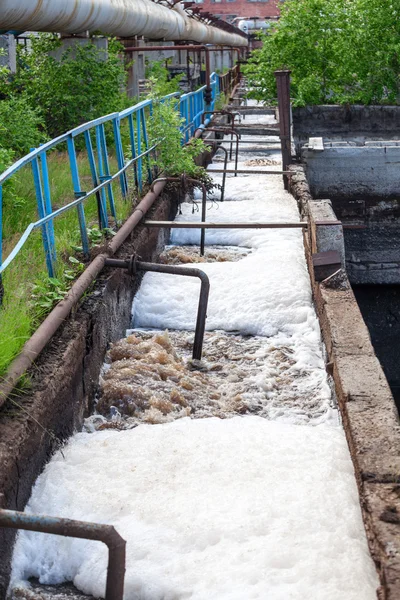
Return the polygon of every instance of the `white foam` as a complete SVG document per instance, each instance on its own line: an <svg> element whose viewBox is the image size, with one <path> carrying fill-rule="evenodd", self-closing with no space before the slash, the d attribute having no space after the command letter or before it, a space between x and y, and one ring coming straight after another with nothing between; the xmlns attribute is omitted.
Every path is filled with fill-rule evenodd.
<svg viewBox="0 0 400 600"><path fill-rule="evenodd" d="M321 600L376 600L377 577L367 548L352 465L343 432L338 428L289 426L267 421L258 417L236 417L228 420L209 419L195 420L185 419L164 425L140 426L134 430L75 435L64 450L65 460L58 452L38 480L26 511L113 524L127 541L126 600L266 600L304 600L310 598ZM106 547L100 543L27 532L19 533L13 561L13 583L33 575L46 584L72 579L77 588L98 598L104 596L107 555Z"/></svg>

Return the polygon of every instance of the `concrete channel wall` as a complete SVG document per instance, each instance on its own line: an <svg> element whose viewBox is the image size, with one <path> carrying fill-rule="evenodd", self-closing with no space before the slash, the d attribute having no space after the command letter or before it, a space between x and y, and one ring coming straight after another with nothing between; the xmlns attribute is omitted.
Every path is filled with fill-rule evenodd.
<svg viewBox="0 0 400 600"><path fill-rule="evenodd" d="M399 418L389 386L375 352L348 279L344 261L337 273L319 283L315 280L312 264L312 254L331 250L338 250L343 260L344 238L334 226L330 235L325 234L326 227L316 226L315 220L337 220L329 200L314 201L309 190L304 169L297 165L289 168L295 173L291 180L291 191L298 201L301 212L310 219L311 237L305 236L305 245L314 297L329 360L327 368L333 377L337 399L355 470L370 550L380 575L381 585L378 595L380 600L397 600L400 596L400 431Z"/></svg>
<svg viewBox="0 0 400 600"><path fill-rule="evenodd" d="M104 269L92 290L65 322L42 353L29 373L30 386L23 395L15 394L16 406L10 399L0 411L0 508L23 511L30 496L33 484L54 452L77 430L81 428L83 420L91 412L98 388L100 372L109 344L122 338L131 324L131 315L133 298L140 284L141 275L131 277L121 270ZM139 223L114 257L126 258L134 254L144 261L156 262L169 238L170 229L147 228ZM154 220L173 220L185 190L175 183L172 191L165 189L145 217ZM13 544L16 535L14 530L0 528L0 599L5 598L9 579ZM199 165L208 165L213 152L206 151L194 161ZM209 132L205 139L212 140L222 135ZM222 117L220 122L224 123L226 118Z"/></svg>
<svg viewBox="0 0 400 600"><path fill-rule="evenodd" d="M32 486L53 452L80 426L93 403L97 389L100 371L108 345L124 336L126 330L130 325L132 300L140 282L140 276L133 279L123 272L115 270L111 275L106 269L92 292L73 315L66 322L42 354L30 373L31 389L21 397L15 398L23 407L23 412L9 401L0 414L0 507L22 511L30 496ZM117 255L122 258L136 252L143 260L154 261L163 247L167 230L158 235L158 230L138 226ZM10 529L0 529L0 598L5 598L8 582L11 554L15 531ZM176 205L170 195L164 194L156 201L152 215L153 219L166 220L172 218L176 210Z"/></svg>

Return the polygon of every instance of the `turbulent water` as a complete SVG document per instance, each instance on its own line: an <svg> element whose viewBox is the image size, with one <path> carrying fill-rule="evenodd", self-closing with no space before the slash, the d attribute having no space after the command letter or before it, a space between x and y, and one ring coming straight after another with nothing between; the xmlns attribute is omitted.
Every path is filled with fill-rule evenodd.
<svg viewBox="0 0 400 600"><path fill-rule="evenodd" d="M199 257L199 229L173 229L170 245L160 257L160 263L196 265L207 273L211 284L202 362L191 359L200 282L188 278L147 272L133 303L132 331L109 348L102 373L96 413L85 421L84 430L72 437L65 449L54 456L37 482L26 510L113 524L127 541L126 600L317 600L375 600L378 580L367 547L351 459L337 415L325 366L324 351L313 303L300 230L215 229L206 231L206 256ZM72 581L81 592L103 597L107 565L107 550L99 543L24 532L19 535L13 559L13 586L25 587L28 577L37 577L44 585ZM208 205L207 220L215 222L299 221L297 203L283 188L281 175L254 175L228 176L224 202L218 202L219 191ZM254 143L240 147L239 168L280 170L275 138L242 136ZM180 221L200 220L190 201L181 205ZM271 116L248 116L242 124L271 124ZM216 155L216 165L222 166L222 156ZM221 174L215 174L215 181L221 183Z"/></svg>

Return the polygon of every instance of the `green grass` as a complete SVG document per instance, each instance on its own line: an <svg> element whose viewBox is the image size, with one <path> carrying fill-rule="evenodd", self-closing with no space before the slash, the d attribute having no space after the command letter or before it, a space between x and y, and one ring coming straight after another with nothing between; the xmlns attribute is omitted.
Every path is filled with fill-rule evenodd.
<svg viewBox="0 0 400 600"><path fill-rule="evenodd" d="M62 286L57 286L48 279L41 230L35 230L19 254L3 274L4 297L0 310L0 377L4 374L9 364L19 352L26 341L51 308L41 306L54 296L54 305L56 301L55 287L59 287L62 293L66 291L84 267L69 260L71 256L83 261L82 256L76 248L81 245L77 209L72 209L56 219L54 225L57 253L57 278ZM25 166L15 177L13 198L5 195L3 211L3 258L7 256L17 242L25 228L33 221L37 220L36 199L31 168ZM71 202L74 197L68 158L65 152L54 152L48 155L48 164L53 210ZM93 229L92 246L100 240L95 231L98 227L97 206L96 196L92 196L84 204L88 230ZM124 221L132 211L133 201L122 198L118 179L113 186L118 221ZM82 190L90 190L93 186L86 153L82 153L77 156ZM116 160L110 156L110 166L112 174L117 171ZM116 229L115 224L110 219L110 227Z"/></svg>

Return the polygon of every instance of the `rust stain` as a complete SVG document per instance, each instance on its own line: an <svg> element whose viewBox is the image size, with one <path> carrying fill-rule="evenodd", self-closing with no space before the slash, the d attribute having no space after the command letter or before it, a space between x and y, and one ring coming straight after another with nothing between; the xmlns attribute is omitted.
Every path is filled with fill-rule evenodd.
<svg viewBox="0 0 400 600"><path fill-rule="evenodd" d="M35 8L32 14L32 17L30 18L34 18L38 16L39 14L39 13L43 7L43 4L44 0L37 0L37 3Z"/></svg>

